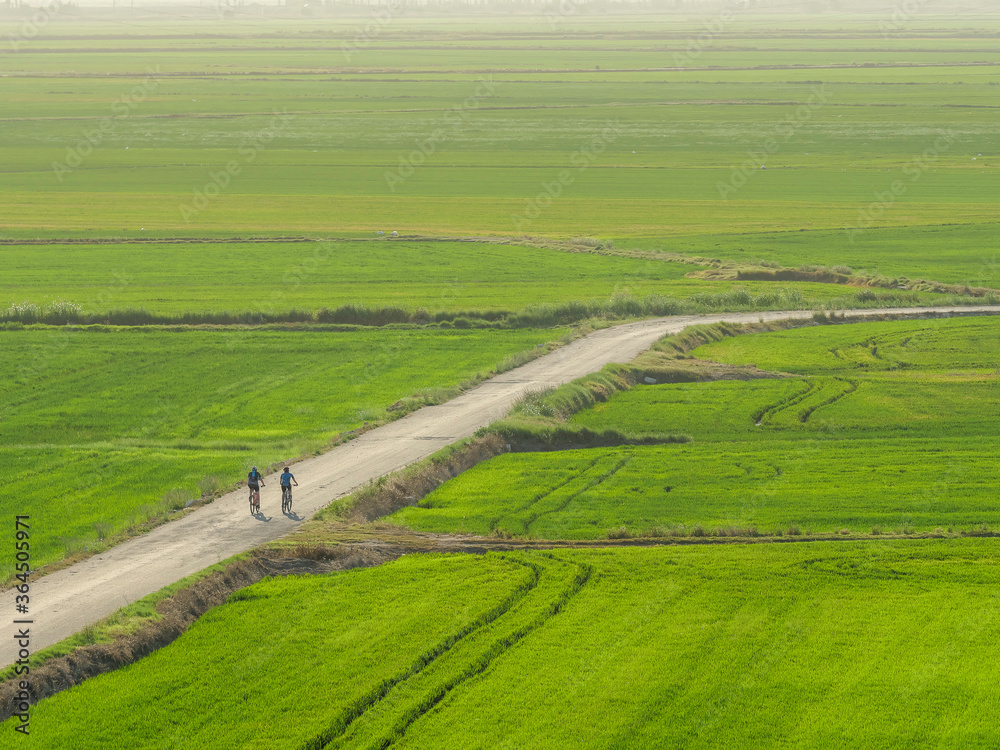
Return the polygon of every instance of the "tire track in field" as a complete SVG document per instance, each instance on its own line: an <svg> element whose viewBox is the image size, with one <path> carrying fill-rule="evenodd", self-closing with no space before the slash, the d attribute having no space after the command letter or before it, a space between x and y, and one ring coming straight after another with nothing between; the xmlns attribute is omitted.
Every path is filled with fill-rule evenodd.
<svg viewBox="0 0 1000 750"><path fill-rule="evenodd" d="M807 404L796 414L798 423L805 424L815 411L825 406L831 405L853 393L858 389L860 381L839 377L834 377L808 381L804 390L763 410L758 413L755 424L760 427L765 421L770 425L776 416L797 406ZM833 383L842 384L840 389L833 395L811 404L807 403L812 399L823 395Z"/></svg>
<svg viewBox="0 0 1000 750"><path fill-rule="evenodd" d="M560 490L587 473L601 460L602 456L598 456L587 464L585 468L576 474L570 476L549 489L535 495L525 503L517 508L513 514L505 514L498 517L490 522L490 527L491 531L495 531L503 519L513 515L514 516L524 511Z"/></svg>
<svg viewBox="0 0 1000 750"><path fill-rule="evenodd" d="M531 526L540 518L546 515L561 512L574 500L585 492L601 484L613 476L628 463L632 460L633 454L626 454L623 458L618 461L612 469L597 477L581 488L577 491L571 494L561 503L557 506L551 509L532 514L531 519L525 525L526 532L530 530Z"/></svg>
<svg viewBox="0 0 1000 750"><path fill-rule="evenodd" d="M901 362L892 358L892 352L904 351L906 346L916 338L935 333L937 329L929 327L910 329L872 336L860 342L844 347L835 347L829 351L837 358L862 369L867 368L869 364L857 353L864 352L873 359L891 368L908 366L906 362ZM885 357L888 351L889 357Z"/></svg>
<svg viewBox="0 0 1000 750"><path fill-rule="evenodd" d="M803 424L807 422L813 413L822 407L830 405L854 393L859 387L860 381L841 378L834 378L837 382L846 384L843 390L813 406L807 407L799 412L799 421Z"/></svg>
<svg viewBox="0 0 1000 750"><path fill-rule="evenodd" d="M781 400L776 403L766 407L755 415L755 424L760 427L766 419L769 424L775 415L802 402L804 400L816 390L818 386L813 381L803 380L804 389L798 393Z"/></svg>
<svg viewBox="0 0 1000 750"><path fill-rule="evenodd" d="M455 689L471 679L483 674L495 660L503 655L529 635L542 627L550 620L561 612L589 581L593 572L592 565L582 564L573 564L577 571L571 583L551 606L547 607L539 617L499 640L489 654L474 663L456 680L450 684L439 688L431 697L420 705L417 712L401 726L396 727L393 738L379 746L380 750L389 747L402 737L410 726L440 703Z"/></svg>
<svg viewBox="0 0 1000 750"><path fill-rule="evenodd" d="M553 600L537 602L530 602L532 594L539 591L547 576L545 566L529 560L507 559L533 570L533 585L495 617L479 624L439 654L421 670L408 674L368 704L348 722L306 743L302 750L332 750L349 745L385 749L396 743L412 724L430 711L462 684L485 672L493 662L530 634L544 625L564 608L588 582L592 574L591 565L563 562L550 553L544 555L550 563L571 567L576 570L572 578ZM465 665L457 665L456 672L425 688L418 686L414 690L423 691L416 701L407 701L404 695L399 706L389 706L388 710L400 714L388 723L377 717L368 737L362 736L367 727L359 727L359 722L371 711L390 701L393 690L403 690L426 675L428 680L434 680L433 670L438 667L447 670L449 658L462 660L461 648L482 633L487 633L485 647ZM537 606L541 610L522 624L508 623L522 607ZM505 631L492 635L487 632L491 627Z"/></svg>
<svg viewBox="0 0 1000 750"><path fill-rule="evenodd" d="M332 722L329 728L314 738L303 743L302 750L322 750L347 732L351 725L369 710L385 698L391 690L420 673L450 651L465 638L501 617L538 586L540 579L539 568L515 559L506 558L517 564L532 570L532 576L526 584L520 586L494 608L474 620L456 632L448 636L431 649L420 655L412 666L406 671L392 678L387 679L359 699Z"/></svg>

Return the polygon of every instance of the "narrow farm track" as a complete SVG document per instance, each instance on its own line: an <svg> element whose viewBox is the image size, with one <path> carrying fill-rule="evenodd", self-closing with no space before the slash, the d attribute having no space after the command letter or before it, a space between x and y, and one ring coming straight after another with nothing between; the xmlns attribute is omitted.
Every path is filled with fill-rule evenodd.
<svg viewBox="0 0 1000 750"><path fill-rule="evenodd" d="M807 382L804 390L783 401L769 406L760 413L755 421L757 425L765 424L772 425L782 420L806 423L814 412L823 407L828 406L854 393L859 385L858 381L840 377L822 378ZM801 406L792 414L791 409Z"/></svg>
<svg viewBox="0 0 1000 750"><path fill-rule="evenodd" d="M179 519L82 562L31 582L31 645L33 652L55 643L124 606L219 561L294 531L304 520L335 499L373 479L413 463L503 416L514 401L528 391L558 385L595 371L609 362L629 362L662 336L680 332L689 325L720 322L744 323L788 319L810 319L812 311L740 313L662 318L603 329L521 367L495 377L444 405L424 408L404 418L367 433L323 455L300 462L293 467L300 485L295 492L295 516L287 517L280 514L280 493L276 477L271 477L262 493L263 516L250 516L244 490L237 490ZM953 308L880 310L879 316L909 317L933 314L999 314L1000 308L965 306ZM7 666L16 659L16 640L0 638L0 665ZM7 612L15 612L14 589L4 592L2 606ZM847 316L862 320L870 311L852 311Z"/></svg>
<svg viewBox="0 0 1000 750"><path fill-rule="evenodd" d="M528 519L524 525L526 532L530 534L535 523L544 516L563 512L577 497L585 492L601 484L613 476L632 459L630 455L623 458L612 460L613 465L611 469L604 472L595 477L588 476L590 469L572 478L578 485L569 493L563 493L562 497L557 498L557 504L544 504L540 501L533 505ZM590 468L594 468L598 463L594 463ZM550 493L549 498L555 493Z"/></svg>
<svg viewBox="0 0 1000 750"><path fill-rule="evenodd" d="M591 461L585 468L553 486L533 496L529 502L520 506L515 512L493 519L490 526L493 531L499 528L518 528L519 525L523 525L525 531L540 514L534 510L553 496L563 492L570 485L588 481L588 474L601 460L600 455ZM578 491L574 491L570 496L572 497ZM527 516L529 520L522 520Z"/></svg>
<svg viewBox="0 0 1000 750"><path fill-rule="evenodd" d="M305 743L304 750L321 750L332 747L351 730L357 721L386 699L392 692L408 681L417 679L426 671L461 646L463 640L486 628L509 612L521 600L528 596L538 587L541 577L539 566L532 566L527 563L515 561L515 563L532 570L532 579L525 585L521 586L490 612L447 637L428 652L419 656L414 665L407 671L390 679L379 685L368 695L364 696L333 721L331 727L310 742Z"/></svg>
<svg viewBox="0 0 1000 750"><path fill-rule="evenodd" d="M832 395L828 396L822 401L807 406L798 413L798 418L801 423L807 422L813 413L820 408L831 405L844 398L852 394L859 388L859 381L842 378L835 378L834 380L841 388Z"/></svg>
<svg viewBox="0 0 1000 750"><path fill-rule="evenodd" d="M757 414L755 422L758 426L765 424L772 424L776 416L785 411L800 403L816 392L818 387L815 382L805 381L803 390L777 403L768 406Z"/></svg>
<svg viewBox="0 0 1000 750"><path fill-rule="evenodd" d="M421 659L418 668L392 681L371 700L367 700L355 707L348 720L340 716L334 721L333 728L304 746L308 750L335 750L342 747L389 747L402 737L410 726L448 697L466 681L485 671L493 661L525 637L545 624L562 610L590 579L593 570L588 565L571 563L550 557L546 560L512 561L534 569L534 580L493 612L449 639L447 648L438 649L431 660Z"/></svg>

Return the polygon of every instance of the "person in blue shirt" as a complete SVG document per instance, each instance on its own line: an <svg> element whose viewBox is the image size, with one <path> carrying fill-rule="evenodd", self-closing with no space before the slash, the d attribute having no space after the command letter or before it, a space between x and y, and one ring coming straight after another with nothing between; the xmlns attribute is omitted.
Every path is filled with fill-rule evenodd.
<svg viewBox="0 0 1000 750"><path fill-rule="evenodd" d="M298 486L294 476L286 466L280 476L280 482L282 494L282 506L283 512L290 512L291 508L291 487L293 483ZM287 496L287 509L286 506L286 494Z"/></svg>

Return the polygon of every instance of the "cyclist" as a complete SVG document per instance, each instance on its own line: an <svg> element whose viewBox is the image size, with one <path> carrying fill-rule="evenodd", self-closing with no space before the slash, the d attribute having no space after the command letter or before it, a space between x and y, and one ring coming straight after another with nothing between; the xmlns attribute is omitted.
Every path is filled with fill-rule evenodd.
<svg viewBox="0 0 1000 750"><path fill-rule="evenodd" d="M293 482L295 486L298 486L294 476L290 471L286 466L280 476L280 481L284 511L286 507L286 493L287 495L287 511L291 510L291 497L292 493L291 488Z"/></svg>
<svg viewBox="0 0 1000 750"><path fill-rule="evenodd" d="M253 466L248 475L248 486L250 493L250 504L252 513L259 511L260 507L259 491L261 486L266 486L261 475L256 466Z"/></svg>

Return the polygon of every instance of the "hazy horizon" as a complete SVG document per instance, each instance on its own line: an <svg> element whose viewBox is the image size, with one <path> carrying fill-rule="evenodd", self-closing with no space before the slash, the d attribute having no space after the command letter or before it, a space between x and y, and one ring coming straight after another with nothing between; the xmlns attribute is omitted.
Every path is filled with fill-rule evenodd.
<svg viewBox="0 0 1000 750"><path fill-rule="evenodd" d="M873 3L860 0L658 0L496 0L486 3L469 0L0 0L0 11L36 9L55 6L86 8L156 8L197 9L225 7L237 8L253 5L298 8L308 5L315 7L390 6L406 10L420 10L430 8L468 8L475 16L494 8L505 12L528 11L569 4L577 11L590 10L605 12L617 9L622 10L690 14L730 11L784 14L790 17L856 14L913 13L915 8L923 15L1000 13L1000 4L992 0L887 0Z"/></svg>

